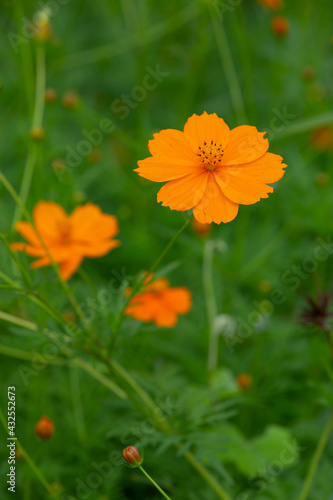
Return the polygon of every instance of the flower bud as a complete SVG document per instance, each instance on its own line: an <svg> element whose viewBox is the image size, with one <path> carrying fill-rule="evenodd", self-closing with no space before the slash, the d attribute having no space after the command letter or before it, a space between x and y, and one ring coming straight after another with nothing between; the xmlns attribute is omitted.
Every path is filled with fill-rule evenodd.
<svg viewBox="0 0 333 500"><path fill-rule="evenodd" d="M45 102L50 103L52 103L56 101L57 97L57 92L53 89L51 88L47 88L45 92Z"/></svg>
<svg viewBox="0 0 333 500"><path fill-rule="evenodd" d="M137 467L142 464L143 460L138 449L136 447L132 446L128 446L128 447L124 449L122 453L123 457L127 464L128 464L133 467Z"/></svg>
<svg viewBox="0 0 333 500"><path fill-rule="evenodd" d="M203 236L209 234L211 231L211 224L207 223L202 223L198 221L195 219L193 219L192 222L192 228L195 233L201 236Z"/></svg>
<svg viewBox="0 0 333 500"><path fill-rule="evenodd" d="M272 30L274 34L280 37L284 37L289 31L289 21L283 16L276 16L272 19L271 26Z"/></svg>
<svg viewBox="0 0 333 500"><path fill-rule="evenodd" d="M54 424L52 420L45 416L43 416L39 421L36 426L35 428L35 432L38 437L44 440L48 439L52 437L54 433Z"/></svg>
<svg viewBox="0 0 333 500"><path fill-rule="evenodd" d="M66 93L63 97L62 102L64 107L68 109L74 109L78 107L79 103L79 98L76 93L72 92L66 92Z"/></svg>
<svg viewBox="0 0 333 500"><path fill-rule="evenodd" d="M43 140L45 136L45 132L43 128L41 127L34 127L30 129L30 135L31 139L36 140L34 141L39 141Z"/></svg>
<svg viewBox="0 0 333 500"><path fill-rule="evenodd" d="M238 374L236 378L237 379L237 383L240 389L245 391L251 387L253 381L252 376L246 373L240 373L242 374Z"/></svg>

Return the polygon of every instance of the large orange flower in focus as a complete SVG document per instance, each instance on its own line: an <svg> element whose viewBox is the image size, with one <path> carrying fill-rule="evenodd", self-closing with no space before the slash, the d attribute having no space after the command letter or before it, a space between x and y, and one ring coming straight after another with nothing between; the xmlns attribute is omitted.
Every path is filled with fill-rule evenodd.
<svg viewBox="0 0 333 500"><path fill-rule="evenodd" d="M29 222L21 221L15 224L16 229L29 243L12 243L11 249L24 252L28 255L38 257L31 265L32 269L51 265L50 256L55 263L60 264L60 274L64 280L68 280L80 265L84 257L99 257L105 255L112 249L120 245L120 241L111 239L119 232L117 220L115 216L104 214L99 207L91 203L78 207L68 216L59 204L41 201L34 208L33 214L34 228Z"/></svg>
<svg viewBox="0 0 333 500"><path fill-rule="evenodd" d="M170 284L166 278L159 278L153 281L153 274L149 274L146 279L143 292L133 297L130 301L129 305L125 310L125 314L130 316L139 321L148 322L154 322L157 326L164 327L173 327L178 323L178 314L186 314L191 308L192 303L191 294L185 287L178 287L170 288ZM131 293L129 288L127 294Z"/></svg>
<svg viewBox="0 0 333 500"><path fill-rule="evenodd" d="M142 177L157 182L168 182L158 191L157 200L164 206L169 206L172 210L185 211L193 208L193 215L201 223L225 223L234 219L238 212L239 204L249 205L257 202L262 198L267 198L274 188L267 184L277 182L284 174L282 157L268 152L268 140L263 137L266 132L260 133L255 127L244 125L230 130L226 123L214 113L209 115L205 112L199 116L195 114L187 120L183 132L172 129L167 129L155 134L154 139L149 141L149 149L152 156L138 162L139 167L135 170Z"/></svg>

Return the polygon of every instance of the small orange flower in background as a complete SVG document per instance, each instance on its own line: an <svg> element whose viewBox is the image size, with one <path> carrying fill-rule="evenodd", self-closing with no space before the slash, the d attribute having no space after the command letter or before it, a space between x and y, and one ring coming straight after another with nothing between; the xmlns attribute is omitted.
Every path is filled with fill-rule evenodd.
<svg viewBox="0 0 333 500"><path fill-rule="evenodd" d="M333 127L329 126L323 126L323 127L316 129L312 134L310 138L311 145L316 149L320 151L329 151L333 149Z"/></svg>
<svg viewBox="0 0 333 500"><path fill-rule="evenodd" d="M258 3L264 7L267 7L273 10L278 10L282 8L283 8L284 4L283 0L257 0Z"/></svg>
<svg viewBox="0 0 333 500"><path fill-rule="evenodd" d="M227 124L214 113L209 115L205 112L199 116L195 114L187 120L183 132L172 129L167 129L155 134L154 139L149 141L149 149L152 156L138 162L139 167L135 170L142 177L157 182L167 182L158 192L157 201L173 210L184 211L192 209L194 217L201 223L214 223L228 222L234 219L238 212L239 204L253 204L266 197L274 190L268 183L274 183L284 175L282 157L268 152L268 140L263 137L266 132L261 133L253 126L240 126L230 130Z"/></svg>
<svg viewBox="0 0 333 500"><path fill-rule="evenodd" d="M195 233L201 236L205 236L211 233L211 225L206 223L201 223L199 222L195 219L193 219L191 225L192 223L192 228Z"/></svg>
<svg viewBox="0 0 333 500"><path fill-rule="evenodd" d="M239 388L244 391L248 390L251 386L253 382L252 376L247 373L239 373L236 378Z"/></svg>
<svg viewBox="0 0 333 500"><path fill-rule="evenodd" d="M60 264L60 274L64 280L68 280L80 265L84 257L100 257L105 255L114 248L120 245L120 241L111 239L119 232L117 220L115 216L103 213L99 207L91 203L76 207L71 215L67 215L61 206L55 203L41 201L34 208L33 214L34 228L29 222L21 221L15 224L16 229L29 243L12 243L11 249L24 252L28 255L38 257L31 265L32 269L51 265L50 256L55 263Z"/></svg>
<svg viewBox="0 0 333 500"><path fill-rule="evenodd" d="M35 432L38 437L44 440L50 439L53 435L55 430L53 421L44 415L39 421L36 426L35 428Z"/></svg>
<svg viewBox="0 0 333 500"><path fill-rule="evenodd" d="M289 22L287 18L283 16L274 16L271 22L271 27L274 34L280 37L284 37L289 31Z"/></svg>
<svg viewBox="0 0 333 500"><path fill-rule="evenodd" d="M178 314L186 314L191 308L192 303L191 294L185 287L177 287L171 288L167 279L163 278L159 278L153 281L153 274L149 274L146 278L143 292L133 297L130 301L129 305L125 310L125 314L130 316L139 321L148 322L154 322L157 326L166 327L173 327L178 323ZM129 288L126 293L130 295L131 291Z"/></svg>

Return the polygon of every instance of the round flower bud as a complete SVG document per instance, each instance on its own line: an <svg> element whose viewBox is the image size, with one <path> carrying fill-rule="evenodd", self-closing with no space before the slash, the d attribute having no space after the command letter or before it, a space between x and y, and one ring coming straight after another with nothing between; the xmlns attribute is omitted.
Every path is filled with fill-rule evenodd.
<svg viewBox="0 0 333 500"><path fill-rule="evenodd" d="M136 447L132 446L128 446L128 447L124 449L122 453L123 457L127 464L128 464L133 467L137 467L142 464L143 460L138 449Z"/></svg>
<svg viewBox="0 0 333 500"><path fill-rule="evenodd" d="M54 89L50 88L47 88L45 92L45 101L48 103L52 103L56 101L57 97L57 93Z"/></svg>
<svg viewBox="0 0 333 500"><path fill-rule="evenodd" d="M68 109L74 109L78 107L79 103L79 98L76 93L72 92L66 92L66 93L63 97L62 102L64 107Z"/></svg>
<svg viewBox="0 0 333 500"><path fill-rule="evenodd" d="M240 389L245 391L251 387L253 381L252 376L246 373L240 373L242 374L238 374L236 378L237 379L237 383Z"/></svg>
<svg viewBox="0 0 333 500"><path fill-rule="evenodd" d="M52 420L45 416L43 416L39 421L36 426L35 428L35 432L38 437L44 440L51 438L53 435L55 430L54 428L54 424Z"/></svg>
<svg viewBox="0 0 333 500"><path fill-rule="evenodd" d="M36 141L41 141L45 136L45 132L43 128L41 127L34 127L30 129L30 138Z"/></svg>
<svg viewBox="0 0 333 500"><path fill-rule="evenodd" d="M271 26L272 30L275 35L282 37L286 35L289 31L289 21L283 16L276 16L272 19Z"/></svg>

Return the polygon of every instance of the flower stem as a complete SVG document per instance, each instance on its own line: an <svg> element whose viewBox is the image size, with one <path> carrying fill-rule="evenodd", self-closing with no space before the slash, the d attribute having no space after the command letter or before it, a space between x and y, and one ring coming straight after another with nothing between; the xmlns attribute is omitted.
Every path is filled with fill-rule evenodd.
<svg viewBox="0 0 333 500"><path fill-rule="evenodd" d="M42 128L44 111L46 78L45 59L45 47L43 43L37 43L36 48L36 73L35 96L34 108L31 128ZM19 196L22 201L23 205L25 205L30 188L37 157L37 144L31 139L29 147L28 153L19 194ZM18 220L19 220L22 214L22 210L21 206L17 205L14 213L13 224Z"/></svg>
<svg viewBox="0 0 333 500"><path fill-rule="evenodd" d="M301 493L298 500L305 500L308 496L312 483L313 479L318 467L319 463L330 434L333 429L333 413L332 413L329 420L326 425L317 446L311 461L309 469L305 479Z"/></svg>
<svg viewBox="0 0 333 500"><path fill-rule="evenodd" d="M18 440L16 440L16 445L18 445L26 461L37 477L41 483L49 493L51 496L52 492L52 489L50 485L47 481L42 473L29 455L23 448L21 444L20 444ZM7 432L8 432L7 425L6 421L1 409L0 410L0 420L4 427L6 431Z"/></svg>
<svg viewBox="0 0 333 500"><path fill-rule="evenodd" d="M139 468L142 472L148 479L156 488L167 500L171 500L170 498L159 486L151 477L143 468L142 466L139 466Z"/></svg>
<svg viewBox="0 0 333 500"><path fill-rule="evenodd" d="M242 124L247 124L247 118L241 90L231 53L223 22L219 22L216 18L216 14L211 8L211 15L213 27L217 45L228 85L231 99L237 119Z"/></svg>

